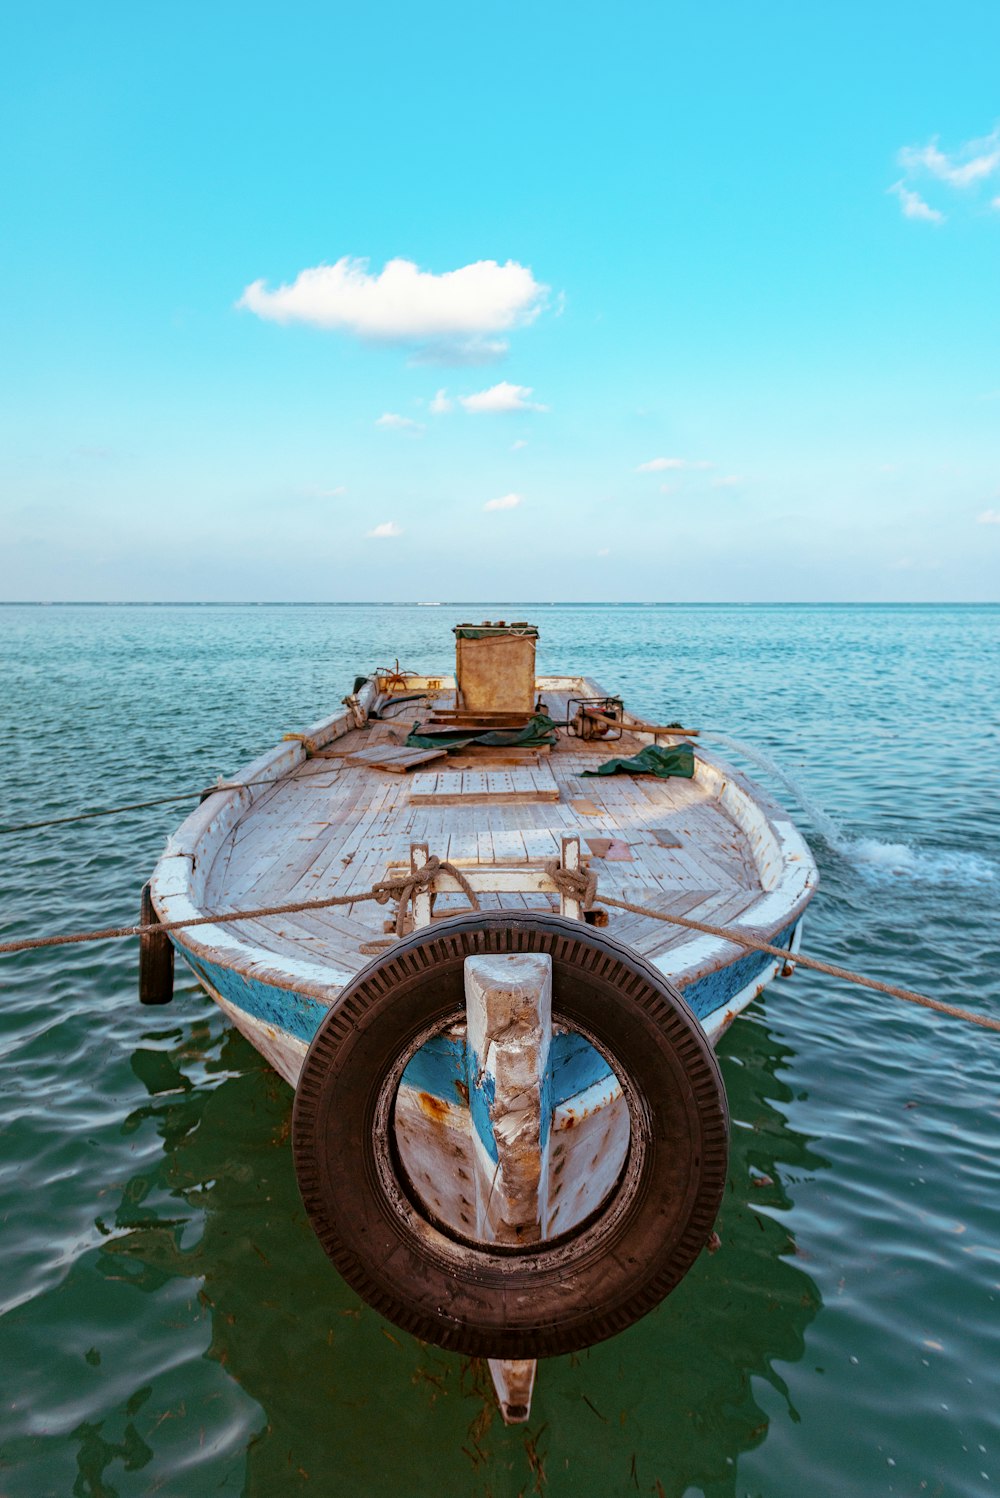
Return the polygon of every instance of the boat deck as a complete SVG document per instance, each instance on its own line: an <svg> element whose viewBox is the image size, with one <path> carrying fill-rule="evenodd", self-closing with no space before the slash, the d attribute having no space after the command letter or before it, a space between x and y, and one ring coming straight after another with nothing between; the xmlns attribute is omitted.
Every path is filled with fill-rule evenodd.
<svg viewBox="0 0 1000 1498"><path fill-rule="evenodd" d="M606 895L725 925L761 899L765 890L749 839L727 812L713 788L697 779L616 776L580 778L610 757L637 753L648 740L625 734L618 740L585 742L562 733L552 751L476 750L439 759L403 775L350 759L359 750L403 744L415 718L427 709L421 704L399 704L390 721L375 721L338 739L259 795L219 845L204 884L203 908L219 911L319 899L369 889L395 864L408 864L411 843L425 843L430 852L457 865L537 863L560 855L562 837L576 833ZM390 909L371 902L266 918L229 926L232 934L281 957L335 962L341 969L358 970L372 959L360 947L382 937ZM690 933L641 916L611 910L608 932L651 959L690 939ZM541 893L480 895L485 909L558 909L556 897ZM580 690L556 691L546 684L543 694L552 718L565 719L568 700ZM462 894L437 896L435 916L468 908ZM435 708L454 706L454 691L443 691L434 701Z"/></svg>

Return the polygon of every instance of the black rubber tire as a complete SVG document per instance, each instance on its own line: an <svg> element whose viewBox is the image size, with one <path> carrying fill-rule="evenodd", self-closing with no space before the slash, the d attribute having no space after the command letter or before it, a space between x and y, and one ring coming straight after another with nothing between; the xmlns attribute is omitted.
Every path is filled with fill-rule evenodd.
<svg viewBox="0 0 1000 1498"><path fill-rule="evenodd" d="M643 959L583 923L545 914L497 912L463 915L414 932L355 976L314 1037L299 1080L293 1115L293 1150L301 1196L319 1240L345 1280L380 1314L419 1338L468 1355L508 1358L542 1357L578 1350L620 1332L656 1306L688 1271L711 1233L724 1190L728 1155L728 1117L722 1080L709 1042L676 989ZM463 964L467 955L542 951L553 958L553 1017L584 1033L614 1066L630 1109L630 1148L618 1184L594 1217L558 1238L515 1248L464 1242L429 1222L412 1195L395 1150L392 1107L402 1068L426 1037L464 1015Z"/></svg>

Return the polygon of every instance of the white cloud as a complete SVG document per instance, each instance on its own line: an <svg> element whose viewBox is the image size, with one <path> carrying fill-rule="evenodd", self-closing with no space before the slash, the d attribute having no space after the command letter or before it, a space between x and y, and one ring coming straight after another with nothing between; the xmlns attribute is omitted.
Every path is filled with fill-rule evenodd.
<svg viewBox="0 0 1000 1498"><path fill-rule="evenodd" d="M977 518L977 523L987 525L1000 525L1000 510L989 508L981 513Z"/></svg>
<svg viewBox="0 0 1000 1498"><path fill-rule="evenodd" d="M511 446L511 451L519 451L525 448L528 444L526 439L516 439Z"/></svg>
<svg viewBox="0 0 1000 1498"><path fill-rule="evenodd" d="M949 155L939 149L936 136L924 147L904 147L899 154L899 160L908 173L926 172L951 186L964 189L988 178L1000 170L1000 125L989 136L969 141L960 146L956 152Z"/></svg>
<svg viewBox="0 0 1000 1498"><path fill-rule="evenodd" d="M533 391L532 387L526 387L503 381L485 390L466 396L458 397L464 409L472 414L497 413L520 411L547 411L548 407L530 400Z"/></svg>
<svg viewBox="0 0 1000 1498"><path fill-rule="evenodd" d="M388 521L379 524L366 533L366 537L378 539L393 538L400 536L403 533L401 528L395 521Z"/></svg>
<svg viewBox="0 0 1000 1498"><path fill-rule="evenodd" d="M887 190L898 197L902 213L908 218L940 225L946 218L945 214L930 204L914 184L929 179L960 191L975 189L1000 174L1000 124L987 136L965 142L952 152L943 152L934 136L927 145L903 147L897 155L905 175ZM994 198L991 207L1000 207L1000 198Z"/></svg>
<svg viewBox="0 0 1000 1498"><path fill-rule="evenodd" d="M711 462L703 461L695 461L674 457L659 457L639 465L635 471L640 472L659 472L671 470L702 470L709 469L714 466Z"/></svg>
<svg viewBox="0 0 1000 1498"><path fill-rule="evenodd" d="M492 499L485 503L484 510L491 511L509 510L520 506L523 502L522 496L516 493L511 493L501 497Z"/></svg>
<svg viewBox="0 0 1000 1498"><path fill-rule="evenodd" d="M447 395L446 390L442 388L438 390L430 403L430 411L434 414L445 414L449 412L453 409L453 402Z"/></svg>
<svg viewBox="0 0 1000 1498"><path fill-rule="evenodd" d="M995 210L1000 211L1000 195L991 200L991 207Z"/></svg>
<svg viewBox="0 0 1000 1498"><path fill-rule="evenodd" d="M382 428L397 430L413 435L418 435L424 430L423 425L413 419L396 413L385 412L376 420L375 425Z"/></svg>
<svg viewBox="0 0 1000 1498"><path fill-rule="evenodd" d="M394 342L430 342L438 353L493 357L506 351L506 342L485 342L486 336L532 323L543 307L548 288L536 281L530 269L514 261L482 260L441 274L423 271L414 262L399 258L388 261L380 273L370 273L367 260L345 256L332 264L303 269L293 281L270 290L262 278L247 286L237 304L262 318L280 323L298 322L363 338Z"/></svg>
<svg viewBox="0 0 1000 1498"><path fill-rule="evenodd" d="M610 553L610 548L605 547L600 549L595 553L599 557L607 557Z"/></svg>
<svg viewBox="0 0 1000 1498"><path fill-rule="evenodd" d="M900 201L902 213L905 217L939 224L945 222L945 215L932 207L915 191L907 188L901 180L887 190L891 193L897 195Z"/></svg>

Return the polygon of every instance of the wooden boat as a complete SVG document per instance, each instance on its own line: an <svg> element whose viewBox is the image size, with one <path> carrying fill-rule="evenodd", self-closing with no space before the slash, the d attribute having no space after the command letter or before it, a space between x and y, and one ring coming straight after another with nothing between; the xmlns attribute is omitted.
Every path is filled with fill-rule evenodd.
<svg viewBox="0 0 1000 1498"><path fill-rule="evenodd" d="M779 970L781 959L658 918L673 915L734 929L794 951L818 876L809 849L781 807L677 728L647 724L589 678L535 676L535 629L502 623L458 627L455 678L381 669L358 681L337 712L286 739L209 794L169 841L148 885L147 906L160 922L203 921L168 937L230 1020L297 1091L292 1133L300 1188L319 1238L342 1274L381 1313L429 1341L488 1357L505 1419L527 1419L537 1357L581 1347L616 1332L657 1303L681 1277L708 1240L725 1183L727 1115L712 1046ZM145 940L145 1000L164 1001L173 954L164 935ZM680 774L594 774L610 757L629 758L650 749Z"/></svg>

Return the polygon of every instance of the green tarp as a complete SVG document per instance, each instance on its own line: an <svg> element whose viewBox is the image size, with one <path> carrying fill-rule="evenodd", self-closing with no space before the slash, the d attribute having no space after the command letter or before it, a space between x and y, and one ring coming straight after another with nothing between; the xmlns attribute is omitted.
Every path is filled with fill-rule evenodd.
<svg viewBox="0 0 1000 1498"><path fill-rule="evenodd" d="M538 628L529 624L520 622L507 625L484 625L460 624L452 629L458 639L479 640L486 638L509 637L523 637L538 638Z"/></svg>
<svg viewBox="0 0 1000 1498"><path fill-rule="evenodd" d="M429 734L418 734L419 723L415 724L406 741L406 746L431 749L444 749L450 752L460 750L472 745L495 747L535 747L554 744L556 740L555 726L550 717L543 714L534 714L523 729L497 730L466 736L455 736L455 730L446 729L439 733Z"/></svg>
<svg viewBox="0 0 1000 1498"><path fill-rule="evenodd" d="M648 745L632 758L615 758L607 761L595 770L581 772L584 776L611 775L621 772L633 775L648 774L661 778L675 777L692 778L694 771L694 757L692 748L688 743L669 747Z"/></svg>

